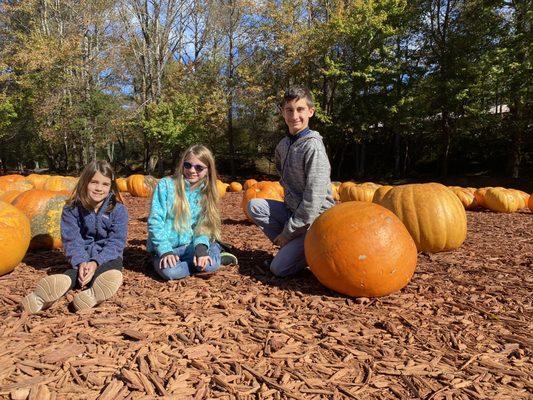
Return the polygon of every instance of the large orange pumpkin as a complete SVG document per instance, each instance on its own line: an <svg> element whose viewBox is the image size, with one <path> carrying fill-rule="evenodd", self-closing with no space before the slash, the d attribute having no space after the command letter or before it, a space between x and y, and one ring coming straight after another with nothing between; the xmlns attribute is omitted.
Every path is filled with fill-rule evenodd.
<svg viewBox="0 0 533 400"><path fill-rule="evenodd" d="M4 180L0 180L0 193L1 193L14 190L23 191L29 190L33 188L33 186L30 182L23 179L21 180L10 180L6 179Z"/></svg>
<svg viewBox="0 0 533 400"><path fill-rule="evenodd" d="M387 192L393 188L393 186L387 185L383 185L376 189L376 191L374 193L372 200L373 203L379 204Z"/></svg>
<svg viewBox="0 0 533 400"><path fill-rule="evenodd" d="M0 194L0 201L2 201L8 203L12 203L16 197L22 193L22 191L16 190L9 190L11 191L7 191Z"/></svg>
<svg viewBox="0 0 533 400"><path fill-rule="evenodd" d="M13 205L24 213L30 221L31 231L31 239L30 248L35 249L57 249L62 247L60 229L60 222L63 207L68 196L60 192L49 191L33 189L22 193L13 201Z"/></svg>
<svg viewBox="0 0 533 400"><path fill-rule="evenodd" d="M429 183L425 184L413 184L396 186L386 193L380 204L398 216L412 236L419 251L435 252L451 250L457 248L464 242L467 232L467 223L465 209L455 194L444 185L437 183Z"/></svg>
<svg viewBox="0 0 533 400"><path fill-rule="evenodd" d="M528 207L533 213L533 193L529 196L528 203Z"/></svg>
<svg viewBox="0 0 533 400"><path fill-rule="evenodd" d="M15 207L5 202L0 201L0 276L10 272L20 263L27 251L30 241L30 223L27 217L19 210Z"/></svg>
<svg viewBox="0 0 533 400"><path fill-rule="evenodd" d="M78 181L78 178L67 176L51 176L46 179L42 188L43 190L59 192L65 191L72 192L74 189Z"/></svg>
<svg viewBox="0 0 533 400"><path fill-rule="evenodd" d="M153 191L157 185L158 181L157 179L153 177L148 175L135 174L127 177L127 185L128 191L132 196L137 197L149 197L152 195Z"/></svg>
<svg viewBox="0 0 533 400"><path fill-rule="evenodd" d="M35 189L43 189L45 183L48 178L50 178L50 175L32 174L31 174L26 177L26 180L32 183Z"/></svg>
<svg viewBox="0 0 533 400"><path fill-rule="evenodd" d="M9 174L11 175L6 175L0 176L0 182L13 182L22 181L26 179L25 177L19 174Z"/></svg>
<svg viewBox="0 0 533 400"><path fill-rule="evenodd" d="M305 238L305 256L311 270L318 280L327 287L340 293L351 296L378 297L395 292L406 286L415 271L417 259L416 245L402 222L390 211L376 204L366 202L352 201L336 205L326 211L314 221Z"/></svg>
<svg viewBox="0 0 533 400"><path fill-rule="evenodd" d="M500 187L491 188L486 191L484 196L484 200L487 208L491 210L496 212L507 213L511 213L515 212L519 209L522 200L517 198L515 194L511 191L507 189Z"/></svg>

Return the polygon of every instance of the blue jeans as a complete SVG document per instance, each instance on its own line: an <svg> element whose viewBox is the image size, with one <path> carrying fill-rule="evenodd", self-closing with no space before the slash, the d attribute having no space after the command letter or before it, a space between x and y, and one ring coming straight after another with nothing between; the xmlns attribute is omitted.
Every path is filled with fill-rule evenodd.
<svg viewBox="0 0 533 400"><path fill-rule="evenodd" d="M262 199L256 198L249 201L247 210L249 215L270 240L273 241L283 230L286 222L293 215L283 202L267 199ZM283 277L295 274L307 266L304 251L304 245L305 233L293 239L280 249L273 259L270 265L271 272L276 276Z"/></svg>
<svg viewBox="0 0 533 400"><path fill-rule="evenodd" d="M155 256L153 260L153 265L156 272L165 280L174 280L181 279L199 272L214 272L220 267L221 259L221 248L219 244L215 242L211 242L209 247L208 254L211 257L213 264L207 266L205 270L202 271L194 265L193 260L195 252L195 249L192 243L173 249L173 253L179 257L179 261L175 266L168 268L161 268L160 263L161 257Z"/></svg>

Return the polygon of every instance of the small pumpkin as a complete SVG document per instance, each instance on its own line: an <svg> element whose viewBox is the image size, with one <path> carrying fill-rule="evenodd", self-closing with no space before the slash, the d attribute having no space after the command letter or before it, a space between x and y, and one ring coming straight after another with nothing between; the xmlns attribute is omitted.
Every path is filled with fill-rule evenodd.
<svg viewBox="0 0 533 400"><path fill-rule="evenodd" d="M451 186L453 187L449 187L462 203L465 209L469 210L477 207L477 203L474 194L470 191L464 188L455 186Z"/></svg>
<svg viewBox="0 0 533 400"><path fill-rule="evenodd" d="M22 193L13 200L13 205L24 213L30 221L31 233L30 249L58 249L62 247L60 228L61 215L65 203L68 197L65 193L33 189Z"/></svg>
<svg viewBox="0 0 533 400"><path fill-rule="evenodd" d="M240 192L243 190L243 186L238 182L230 182L228 190L231 192Z"/></svg>
<svg viewBox="0 0 533 400"><path fill-rule="evenodd" d="M336 201L340 201L340 198L338 190L338 186L337 186L332 183L331 185L332 195L334 200Z"/></svg>
<svg viewBox="0 0 533 400"><path fill-rule="evenodd" d="M533 213L533 193L529 196L528 203L528 207Z"/></svg>
<svg viewBox="0 0 533 400"><path fill-rule="evenodd" d="M156 186L157 186L158 180L152 176L148 175L137 174L133 174L127 178L127 191L134 197L141 197L146 198L151 196Z"/></svg>
<svg viewBox="0 0 533 400"><path fill-rule="evenodd" d="M476 202L479 207L487 208L487 206L485 202L485 194L487 190L491 188L492 187L486 187L482 188L478 188L474 193L474 197L475 195Z"/></svg>
<svg viewBox="0 0 533 400"><path fill-rule="evenodd" d="M11 272L22 260L29 246L31 236L30 223L27 217L20 210L8 203L0 201L0 255L0 276Z"/></svg>
<svg viewBox="0 0 533 400"><path fill-rule="evenodd" d="M339 204L326 211L315 220L306 235L304 244L306 259L312 272L323 285L342 294L353 296L376 297L384 296L402 289L410 280L415 270L417 261L417 252L416 245L402 222L390 211L376 204L366 202L353 201Z"/></svg>
<svg viewBox="0 0 533 400"><path fill-rule="evenodd" d="M258 181L254 179L249 179L245 181L243 186L243 190L247 190L248 189L257 183Z"/></svg>
<svg viewBox="0 0 533 400"><path fill-rule="evenodd" d="M447 251L457 248L464 242L467 232L467 222L465 209L455 194L444 185L437 183L427 183L425 184L413 184L396 186L387 192L379 204L390 210L402 221L413 238L419 251L434 252Z"/></svg>
<svg viewBox="0 0 533 400"><path fill-rule="evenodd" d="M127 179L125 178L117 178L116 181L117 187L120 192L128 192Z"/></svg>
<svg viewBox="0 0 533 400"><path fill-rule="evenodd" d="M217 179L216 183L219 196L219 198L223 198L228 190L229 184L225 183L218 179Z"/></svg>

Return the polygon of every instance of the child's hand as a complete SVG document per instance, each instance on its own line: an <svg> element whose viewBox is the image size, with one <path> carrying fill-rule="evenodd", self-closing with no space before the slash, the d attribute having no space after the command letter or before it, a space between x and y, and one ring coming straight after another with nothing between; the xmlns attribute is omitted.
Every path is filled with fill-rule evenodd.
<svg viewBox="0 0 533 400"><path fill-rule="evenodd" d="M281 247L285 246L289 241L289 240L280 234L272 242L280 247Z"/></svg>
<svg viewBox="0 0 533 400"><path fill-rule="evenodd" d="M164 269L168 268L175 267L179 261L179 257L177 255L173 254L169 254L169 255L163 257L160 261L160 268Z"/></svg>
<svg viewBox="0 0 533 400"><path fill-rule="evenodd" d="M202 256L200 257L194 256L193 261L194 265L200 269L201 271L205 271L205 270L208 265L212 265L212 261L211 257L207 256Z"/></svg>
<svg viewBox="0 0 533 400"><path fill-rule="evenodd" d="M89 283L93 277L96 270L97 266L96 262L92 261L88 262L82 263L79 265L78 274L78 281L79 283L82 287Z"/></svg>

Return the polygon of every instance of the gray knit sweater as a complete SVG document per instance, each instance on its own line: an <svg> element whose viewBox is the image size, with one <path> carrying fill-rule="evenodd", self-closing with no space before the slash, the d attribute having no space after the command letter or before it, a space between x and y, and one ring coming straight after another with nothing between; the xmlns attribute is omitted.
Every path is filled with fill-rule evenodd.
<svg viewBox="0 0 533 400"><path fill-rule="evenodd" d="M310 132L292 143L289 137L283 138L278 144L275 151L275 162L276 168L281 178L280 182L285 191L285 204L294 213L286 223L282 235L288 239L292 239L305 233L315 219L323 212L334 205L331 187L330 173L331 169L321 135L315 131Z"/></svg>

